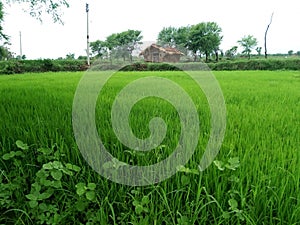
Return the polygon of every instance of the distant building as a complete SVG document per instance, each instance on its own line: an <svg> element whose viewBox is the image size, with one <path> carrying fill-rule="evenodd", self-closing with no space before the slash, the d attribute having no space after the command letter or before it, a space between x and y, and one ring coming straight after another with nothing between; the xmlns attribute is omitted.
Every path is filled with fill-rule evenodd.
<svg viewBox="0 0 300 225"><path fill-rule="evenodd" d="M174 63L179 62L181 56L184 55L184 54L175 48L171 48L169 47L165 48L156 44L152 44L144 50L139 54L143 56L145 61L148 62L170 62Z"/></svg>

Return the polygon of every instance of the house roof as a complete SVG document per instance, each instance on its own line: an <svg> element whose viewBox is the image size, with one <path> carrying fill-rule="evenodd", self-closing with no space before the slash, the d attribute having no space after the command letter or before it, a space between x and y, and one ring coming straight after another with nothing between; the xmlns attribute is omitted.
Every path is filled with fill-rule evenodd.
<svg viewBox="0 0 300 225"><path fill-rule="evenodd" d="M185 55L177 49L175 48L167 47L165 48L159 45L155 44L152 44L149 46L140 53L140 55L143 55L146 50L150 48L155 48L160 50L161 51L171 55Z"/></svg>

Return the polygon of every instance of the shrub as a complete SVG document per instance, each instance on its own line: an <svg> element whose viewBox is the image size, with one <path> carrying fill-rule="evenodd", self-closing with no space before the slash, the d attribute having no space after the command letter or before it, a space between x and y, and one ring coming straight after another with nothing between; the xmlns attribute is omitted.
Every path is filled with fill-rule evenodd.
<svg viewBox="0 0 300 225"><path fill-rule="evenodd" d="M148 70L151 71L176 71L181 70L176 65L165 63L150 63L152 64L148 64Z"/></svg>
<svg viewBox="0 0 300 225"><path fill-rule="evenodd" d="M84 60L58 60L44 59L42 60L19 60L1 61L0 64L0 74L13 74L31 72L46 72L51 71L55 72L60 71L83 71L87 69L89 69L88 68Z"/></svg>
<svg viewBox="0 0 300 225"><path fill-rule="evenodd" d="M183 63L175 63L171 64L167 63L156 63L136 62L132 64L124 66L122 63L116 63L112 64L109 62L97 62L93 63L91 69L94 70L119 70L121 67L121 71L167 71L190 70L206 70L209 68L212 70L300 70L300 58L292 59L285 59L262 59L240 60L230 60L208 63L206 64L201 62ZM60 71L84 71L89 68L84 60L58 60L45 59L41 60L20 60L0 61L0 74L14 74L30 72L44 72L51 71L55 72Z"/></svg>

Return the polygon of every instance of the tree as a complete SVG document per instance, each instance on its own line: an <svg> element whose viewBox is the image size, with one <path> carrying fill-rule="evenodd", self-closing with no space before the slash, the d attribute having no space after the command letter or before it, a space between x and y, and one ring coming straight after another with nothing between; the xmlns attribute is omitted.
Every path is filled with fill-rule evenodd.
<svg viewBox="0 0 300 225"><path fill-rule="evenodd" d="M16 59L21 60L25 60L26 59L26 55L21 55L23 56L18 55L16 58Z"/></svg>
<svg viewBox="0 0 300 225"><path fill-rule="evenodd" d="M64 7L67 8L69 7L69 3L65 0L29 0L31 1L25 0L6 0L7 3L23 3L27 5L27 8L24 10L26 11L33 17L37 19L42 22L42 15L45 14L49 14L52 18L54 22L58 22L62 24L63 24L63 22L61 18L63 13L62 10Z"/></svg>
<svg viewBox="0 0 300 225"><path fill-rule="evenodd" d="M235 56L237 52L238 46L234 46L225 52L225 56L231 59L235 57L233 56Z"/></svg>
<svg viewBox="0 0 300 225"><path fill-rule="evenodd" d="M125 61L126 57L129 57L131 62L132 60L132 54L134 50L138 45L142 43L141 40L143 38L141 34L141 31L135 30L128 30L123 32L119 33L112 34L108 36L105 42L107 47L111 52L113 54L118 58L118 57L122 57Z"/></svg>
<svg viewBox="0 0 300 225"><path fill-rule="evenodd" d="M157 42L159 45L171 47L176 47L175 37L177 33L177 29L175 27L171 27L171 26L169 27L165 27L160 31L158 35Z"/></svg>
<svg viewBox="0 0 300 225"><path fill-rule="evenodd" d="M176 48L182 52L187 55L188 53L187 42L188 44L188 37L190 29L190 26L184 26L177 28L173 27L169 26L171 27L165 27L159 32L157 40L157 43L165 47L171 47Z"/></svg>
<svg viewBox="0 0 300 225"><path fill-rule="evenodd" d="M176 47L176 48L182 52L187 55L188 54L188 50L187 46L189 35L190 30L190 26L185 26L187 27L179 27L176 31L174 35L174 39Z"/></svg>
<svg viewBox="0 0 300 225"><path fill-rule="evenodd" d="M51 15L54 22L58 22L62 24L63 24L62 20L61 19L62 13L61 8L64 7L69 7L69 5L66 0L30 0L32 1L24 0L6 0L6 3L22 3L27 4L28 8L30 8L26 11L32 16L36 18L41 21L42 21L42 14L45 13ZM0 2L0 54L0 60L6 60L12 58L13 58L13 53L10 52L7 46L9 39L9 37L3 33L3 26L2 24L4 19L4 15L3 4L1 0ZM21 58L21 59L25 59L26 57L24 54ZM3 41L5 42L1 43Z"/></svg>
<svg viewBox="0 0 300 225"><path fill-rule="evenodd" d="M1 46L0 47L0 61L4 60L8 60L13 58L13 54L14 53L10 52L9 48L5 45Z"/></svg>
<svg viewBox="0 0 300 225"><path fill-rule="evenodd" d="M257 45L257 39L251 35L246 35L248 36L245 36L240 40L238 42L244 50L243 49L242 53L247 55L249 60L250 58L250 54L253 48L255 48Z"/></svg>
<svg viewBox="0 0 300 225"><path fill-rule="evenodd" d="M289 50L288 53L289 56L293 55L293 50Z"/></svg>
<svg viewBox="0 0 300 225"><path fill-rule="evenodd" d="M261 53L262 47L258 47L255 49L257 52L258 56L261 56Z"/></svg>
<svg viewBox="0 0 300 225"><path fill-rule="evenodd" d="M94 56L102 58L102 57L108 53L108 51L107 42L99 40L97 40L95 41L90 43L91 51Z"/></svg>
<svg viewBox="0 0 300 225"><path fill-rule="evenodd" d="M74 60L75 58L75 54L73 53L69 53L66 55L66 59L69 60Z"/></svg>
<svg viewBox="0 0 300 225"><path fill-rule="evenodd" d="M6 41L8 40L8 36L3 33L3 29L2 24L4 20L3 4L0 0L0 41L2 40Z"/></svg>
<svg viewBox="0 0 300 225"><path fill-rule="evenodd" d="M270 21L270 23L269 23L265 32L264 42L265 50L265 58L267 58L267 33L272 22L273 17L274 13L272 13Z"/></svg>
<svg viewBox="0 0 300 225"><path fill-rule="evenodd" d="M221 34L222 30L215 22L211 22L203 23L205 22L197 24L191 27L189 34L189 40L187 44L188 48L194 53L194 55L201 53L205 54L206 58L206 63L208 60L208 58L210 54L214 52L216 56L216 60L218 61L218 54L219 48L222 38Z"/></svg>
<svg viewBox="0 0 300 225"><path fill-rule="evenodd" d="M130 60L132 63L132 54L134 50L138 45L142 43L141 40L144 37L141 35L141 31L137 30L128 30L119 34L119 41L122 46L126 49L129 54Z"/></svg>
<svg viewBox="0 0 300 225"><path fill-rule="evenodd" d="M8 45L10 45L9 41L8 43L9 37L3 33L3 28L2 24L4 21L4 17L3 4L0 0L0 42L0 60L7 60L13 58L13 53L9 51Z"/></svg>
<svg viewBox="0 0 300 225"><path fill-rule="evenodd" d="M188 41L186 45L189 50L191 51L195 61L197 60L197 56L201 54L200 49L200 45L198 37L201 36L202 36L202 30L204 29L203 26L203 22L202 24L192 25L188 36Z"/></svg>

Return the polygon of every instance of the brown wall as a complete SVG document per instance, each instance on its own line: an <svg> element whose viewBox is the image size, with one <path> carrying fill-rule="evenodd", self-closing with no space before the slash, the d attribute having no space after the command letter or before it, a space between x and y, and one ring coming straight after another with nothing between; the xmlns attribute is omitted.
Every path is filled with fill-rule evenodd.
<svg viewBox="0 0 300 225"><path fill-rule="evenodd" d="M180 55L171 54L173 55L171 55L162 51L159 51L159 49L153 48L149 48L145 50L143 55L146 62L171 62L176 63L174 62L179 62L180 58Z"/></svg>

